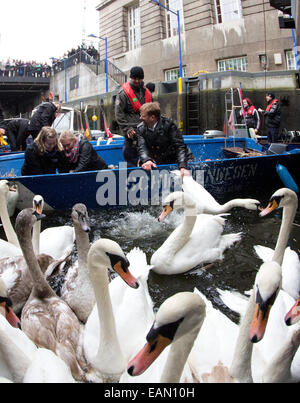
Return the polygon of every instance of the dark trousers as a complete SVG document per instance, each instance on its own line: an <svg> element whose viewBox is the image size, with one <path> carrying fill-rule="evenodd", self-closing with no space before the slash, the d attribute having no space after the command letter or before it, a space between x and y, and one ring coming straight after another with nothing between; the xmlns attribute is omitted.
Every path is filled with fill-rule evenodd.
<svg viewBox="0 0 300 403"><path fill-rule="evenodd" d="M133 167L137 166L138 160L138 154L136 145L133 142L133 141L127 138L125 138L124 141L124 143L122 151L125 162L127 162L127 166L129 167Z"/></svg>
<svg viewBox="0 0 300 403"><path fill-rule="evenodd" d="M278 141L279 129L280 128L267 128L266 134L268 138L268 143L276 143Z"/></svg>

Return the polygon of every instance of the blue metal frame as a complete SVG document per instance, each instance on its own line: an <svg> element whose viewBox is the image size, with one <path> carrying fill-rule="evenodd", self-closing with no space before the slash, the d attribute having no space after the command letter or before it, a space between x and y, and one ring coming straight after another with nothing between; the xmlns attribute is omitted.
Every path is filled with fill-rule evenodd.
<svg viewBox="0 0 300 403"><path fill-rule="evenodd" d="M157 0L151 0L153 1L158 5L177 16L178 30L179 49L179 70L181 79L183 77L182 60L181 40L180 23L180 13L178 9L175 13L175 11L170 9L162 4Z"/></svg>
<svg viewBox="0 0 300 403"><path fill-rule="evenodd" d="M97 36L93 34L89 34L88 37L91 37L103 40L105 41L105 61L106 79L106 93L108 93L108 50L107 41L107 37L105 37Z"/></svg>

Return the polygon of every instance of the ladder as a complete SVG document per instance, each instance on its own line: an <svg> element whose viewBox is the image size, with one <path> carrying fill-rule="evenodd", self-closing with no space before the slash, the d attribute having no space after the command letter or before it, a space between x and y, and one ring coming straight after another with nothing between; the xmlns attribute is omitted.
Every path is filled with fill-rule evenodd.
<svg viewBox="0 0 300 403"><path fill-rule="evenodd" d="M242 103L242 98L239 89L235 88L231 88L228 92L225 93L225 131L227 136L231 135L234 137L248 137L248 130L246 125L245 116L240 117L240 112L243 106ZM238 118L239 116L242 122L238 123Z"/></svg>
<svg viewBox="0 0 300 403"><path fill-rule="evenodd" d="M200 104L199 77L189 77L186 82L186 108L187 130L187 135L200 135L200 121L199 117L200 113Z"/></svg>

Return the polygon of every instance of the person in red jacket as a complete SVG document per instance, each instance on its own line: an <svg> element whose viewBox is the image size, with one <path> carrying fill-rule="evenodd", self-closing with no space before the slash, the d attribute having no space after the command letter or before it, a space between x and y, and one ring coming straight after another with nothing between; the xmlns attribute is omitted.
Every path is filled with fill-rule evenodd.
<svg viewBox="0 0 300 403"><path fill-rule="evenodd" d="M144 72L141 66L136 66L131 68L130 73L130 81L123 84L117 96L115 106L115 114L118 125L119 125L120 133L124 137L123 156L129 167L137 166L138 161L137 144L137 137L136 130L137 126L140 122L140 114L139 112L141 105L152 101L152 97L150 91L144 87L143 81L144 77Z"/></svg>

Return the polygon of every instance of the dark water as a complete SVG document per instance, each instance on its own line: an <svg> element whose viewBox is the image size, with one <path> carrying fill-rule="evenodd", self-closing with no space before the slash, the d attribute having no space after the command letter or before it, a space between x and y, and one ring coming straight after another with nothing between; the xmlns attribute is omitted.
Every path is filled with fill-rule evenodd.
<svg viewBox="0 0 300 403"><path fill-rule="evenodd" d="M242 240L224 252L224 260L213 263L203 270L204 265L198 266L190 272L177 275L160 275L150 271L149 278L149 290L156 308L168 297L179 291L192 291L196 287L211 300L213 304L234 320L239 318L223 305L218 296L217 287L222 289L244 291L252 287L256 273L262 263L255 253L253 246L258 244L274 248L275 246L281 222L281 210L261 219L257 212L247 210L235 207L227 218L224 233L243 232ZM164 241L183 218L182 212L174 212L164 222L160 223L156 220L161 211L160 207L150 207L141 209L131 208L124 210L89 211L91 224L90 241L94 241L100 237L113 239L118 242L126 253L136 246L141 248L146 253L148 264L152 254ZM72 221L70 217L70 211L58 212L48 213L42 224L42 229L51 226L67 224L72 225ZM300 213L298 210L290 238L290 247L300 253ZM260 199L265 208L270 194ZM77 256L75 252L73 259Z"/></svg>

